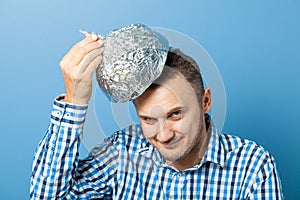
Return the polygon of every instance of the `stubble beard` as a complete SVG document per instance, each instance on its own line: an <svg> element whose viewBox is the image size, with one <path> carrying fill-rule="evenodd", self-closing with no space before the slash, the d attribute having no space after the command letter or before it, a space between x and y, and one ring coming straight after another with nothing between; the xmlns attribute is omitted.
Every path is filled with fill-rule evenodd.
<svg viewBox="0 0 300 200"><path fill-rule="evenodd" d="M190 144L186 144L189 146L185 149L168 150L166 151L158 149L159 154L163 157L166 161L173 162L179 161L185 158L194 151L199 151L199 159L200 157L200 149L202 149L202 144L205 142L201 141L203 133L204 129L205 131L205 126L199 124L198 132L192 140L192 143ZM201 145L201 147L198 146Z"/></svg>

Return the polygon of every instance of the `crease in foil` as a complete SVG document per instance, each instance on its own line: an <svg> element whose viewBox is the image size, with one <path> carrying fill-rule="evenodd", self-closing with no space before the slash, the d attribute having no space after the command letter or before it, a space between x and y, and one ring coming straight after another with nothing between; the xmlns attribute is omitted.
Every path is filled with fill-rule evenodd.
<svg viewBox="0 0 300 200"><path fill-rule="evenodd" d="M96 70L96 77L100 87L112 102L119 103L123 103L135 99L144 92L161 73L163 69L169 48L169 44L166 38L162 35L148 27L142 24L132 24L132 25L117 29L104 36L98 35L103 41L104 45L103 60ZM88 33L84 31L80 31L87 36Z"/></svg>

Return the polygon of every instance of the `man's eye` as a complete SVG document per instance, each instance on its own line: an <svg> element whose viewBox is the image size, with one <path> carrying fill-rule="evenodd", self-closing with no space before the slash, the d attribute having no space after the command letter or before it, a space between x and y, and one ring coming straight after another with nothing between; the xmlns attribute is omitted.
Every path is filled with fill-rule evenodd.
<svg viewBox="0 0 300 200"><path fill-rule="evenodd" d="M174 116L177 116L181 114L181 111L176 111L172 113Z"/></svg>
<svg viewBox="0 0 300 200"><path fill-rule="evenodd" d="M178 120L182 118L182 112L180 111L176 111L172 113L171 114L169 117L171 120Z"/></svg>
<svg viewBox="0 0 300 200"><path fill-rule="evenodd" d="M144 117L142 118L145 123L149 124L153 124L155 121L155 119L150 117Z"/></svg>

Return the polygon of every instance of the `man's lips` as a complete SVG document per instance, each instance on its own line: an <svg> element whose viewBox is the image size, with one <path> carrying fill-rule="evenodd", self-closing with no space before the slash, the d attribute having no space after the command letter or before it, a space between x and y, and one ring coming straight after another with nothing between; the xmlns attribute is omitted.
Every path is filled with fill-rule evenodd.
<svg viewBox="0 0 300 200"><path fill-rule="evenodd" d="M160 145L161 146L165 148L170 149L175 148L178 144L180 142L181 138L176 138L178 139L174 139L164 142L158 141Z"/></svg>

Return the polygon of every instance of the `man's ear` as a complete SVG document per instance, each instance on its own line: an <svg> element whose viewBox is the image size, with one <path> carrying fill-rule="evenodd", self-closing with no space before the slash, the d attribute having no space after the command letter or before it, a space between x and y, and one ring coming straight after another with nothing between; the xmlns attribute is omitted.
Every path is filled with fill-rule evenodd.
<svg viewBox="0 0 300 200"><path fill-rule="evenodd" d="M203 109L204 113L208 113L210 111L211 107L212 99L211 92L210 88L206 88L204 91L203 97L202 100Z"/></svg>

